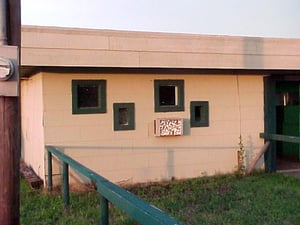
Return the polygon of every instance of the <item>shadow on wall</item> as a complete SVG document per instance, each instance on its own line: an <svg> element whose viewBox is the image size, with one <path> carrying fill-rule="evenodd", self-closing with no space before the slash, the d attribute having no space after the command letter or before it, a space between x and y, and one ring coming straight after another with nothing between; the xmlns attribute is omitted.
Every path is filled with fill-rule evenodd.
<svg viewBox="0 0 300 225"><path fill-rule="evenodd" d="M246 168L248 168L253 160L257 155L261 149L262 148L257 148L255 145L254 147L252 137L253 136L249 135L247 137L245 149L246 151ZM262 169L264 166L264 159L262 156L257 163L255 167L255 169Z"/></svg>
<svg viewBox="0 0 300 225"><path fill-rule="evenodd" d="M243 42L244 56L243 60L244 62L244 68L247 69L264 69L264 39L260 37L245 37ZM255 156L254 152L255 146L253 146L252 136L248 136L247 138L246 149L246 166L248 167L252 160ZM260 169L263 165L263 159L260 159L260 160L256 167Z"/></svg>
<svg viewBox="0 0 300 225"><path fill-rule="evenodd" d="M263 38L257 37L245 37L243 42L244 56L244 68L247 69L264 69L264 57L263 59L264 51L264 47Z"/></svg>
<svg viewBox="0 0 300 225"><path fill-rule="evenodd" d="M174 150L170 149L168 149L167 152L168 152L167 161L167 174L168 172L167 177L169 179L173 179L175 175L174 166Z"/></svg>

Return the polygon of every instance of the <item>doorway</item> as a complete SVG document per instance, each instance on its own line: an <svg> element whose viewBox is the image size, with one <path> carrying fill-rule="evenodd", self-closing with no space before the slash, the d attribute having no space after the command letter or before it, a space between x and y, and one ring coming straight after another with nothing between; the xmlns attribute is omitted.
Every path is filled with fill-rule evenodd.
<svg viewBox="0 0 300 225"><path fill-rule="evenodd" d="M291 136L300 136L300 106L299 102L300 90L300 81L277 81L275 89L276 93L276 133L279 134ZM300 169L300 145L295 143L281 142L276 142L276 164L277 170L281 170Z"/></svg>

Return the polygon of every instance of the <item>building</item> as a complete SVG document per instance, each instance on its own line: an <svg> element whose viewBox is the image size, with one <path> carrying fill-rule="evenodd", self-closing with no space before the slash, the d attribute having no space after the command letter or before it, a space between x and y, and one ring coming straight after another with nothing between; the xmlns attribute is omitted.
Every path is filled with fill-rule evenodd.
<svg viewBox="0 0 300 225"><path fill-rule="evenodd" d="M283 116L278 106L298 105L300 73L300 39L258 38L203 35L81 29L27 26L22 26L22 70L21 91L22 113L22 156L26 163L30 165L42 179L46 180L47 172L45 145L57 146L60 150L112 181L121 184L186 178L232 172L237 169L237 151L239 147L240 136L246 152L246 165L264 145L264 140L259 137L259 132L299 132L299 122L292 128L282 128L289 125L291 116ZM274 168L276 150L271 150L267 168ZM298 155L299 151L289 153L281 147L281 155ZM73 172L73 181L84 179ZM56 166L56 174L60 175L60 167ZM299 112L290 112L298 118ZM260 161L259 167L264 166L264 160Z"/></svg>

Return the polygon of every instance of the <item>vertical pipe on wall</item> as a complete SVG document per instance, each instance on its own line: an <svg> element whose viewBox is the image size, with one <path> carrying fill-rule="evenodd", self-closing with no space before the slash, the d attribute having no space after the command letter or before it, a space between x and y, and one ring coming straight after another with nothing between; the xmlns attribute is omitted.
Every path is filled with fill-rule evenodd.
<svg viewBox="0 0 300 225"><path fill-rule="evenodd" d="M20 183L19 185L20 173L19 168L21 143L20 132L20 116L19 97L0 96L0 178L1 182L0 189L0 225L17 225L20 223L19 218L20 213L19 206L20 198L19 191ZM20 47L21 37L21 13L20 0L0 0L0 45L11 45Z"/></svg>
<svg viewBox="0 0 300 225"><path fill-rule="evenodd" d="M7 1L5 0L0 0L0 45L7 45L7 19L6 21L7 15Z"/></svg>

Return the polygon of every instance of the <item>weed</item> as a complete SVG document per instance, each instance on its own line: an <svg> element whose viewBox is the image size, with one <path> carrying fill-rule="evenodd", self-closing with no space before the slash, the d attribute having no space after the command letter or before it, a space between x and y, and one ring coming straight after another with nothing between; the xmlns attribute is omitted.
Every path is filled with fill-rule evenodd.
<svg viewBox="0 0 300 225"><path fill-rule="evenodd" d="M239 137L239 141L238 145L239 147L237 152L238 156L238 163L237 170L236 172L238 176L244 176L246 171L245 160L245 148L243 142L241 134Z"/></svg>

